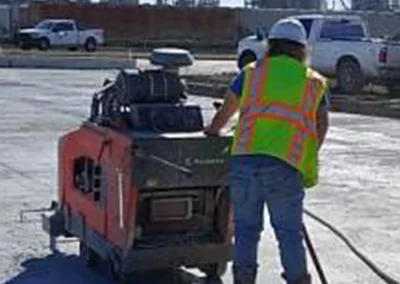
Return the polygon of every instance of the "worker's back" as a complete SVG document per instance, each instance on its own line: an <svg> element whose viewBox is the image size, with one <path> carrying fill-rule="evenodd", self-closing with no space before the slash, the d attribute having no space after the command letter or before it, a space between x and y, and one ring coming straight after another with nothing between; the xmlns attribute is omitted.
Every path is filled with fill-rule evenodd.
<svg viewBox="0 0 400 284"><path fill-rule="evenodd" d="M304 178L304 183L307 187L316 185L317 180L317 171L316 167L317 153L316 113L325 91L325 82L310 69L300 62L288 56L267 56L261 61L245 68L245 80L240 101L240 117L232 149L232 155L268 155L283 160L301 172Z"/></svg>

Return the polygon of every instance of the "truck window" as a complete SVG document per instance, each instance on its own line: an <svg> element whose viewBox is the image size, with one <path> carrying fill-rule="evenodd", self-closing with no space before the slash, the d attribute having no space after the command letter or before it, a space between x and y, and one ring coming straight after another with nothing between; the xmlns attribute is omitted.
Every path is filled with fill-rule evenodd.
<svg viewBox="0 0 400 284"><path fill-rule="evenodd" d="M310 33L313 22L313 19L299 19L299 20L305 29L306 30L307 38L308 38Z"/></svg>
<svg viewBox="0 0 400 284"><path fill-rule="evenodd" d="M81 23L76 23L76 26L77 30L81 31L84 30L88 29L86 25Z"/></svg>
<svg viewBox="0 0 400 284"><path fill-rule="evenodd" d="M40 22L39 24L37 24L35 28L37 29L44 30L50 30L52 28L53 24L53 22L49 21L44 21Z"/></svg>
<svg viewBox="0 0 400 284"><path fill-rule="evenodd" d="M365 38L365 33L362 25L360 22L343 20L344 21L333 20L327 21L322 25L320 36L321 39L360 39Z"/></svg>
<svg viewBox="0 0 400 284"><path fill-rule="evenodd" d="M58 23L54 26L54 30L57 31L73 31L74 29L73 25L74 24L70 23L64 22L66 23Z"/></svg>

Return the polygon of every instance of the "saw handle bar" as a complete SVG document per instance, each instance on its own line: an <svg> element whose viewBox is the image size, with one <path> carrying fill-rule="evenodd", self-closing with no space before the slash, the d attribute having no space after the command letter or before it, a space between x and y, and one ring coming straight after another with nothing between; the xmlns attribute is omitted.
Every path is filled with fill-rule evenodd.
<svg viewBox="0 0 400 284"><path fill-rule="evenodd" d="M144 152L143 150L137 149L135 153L137 157L146 159L154 161L178 171L190 177L193 176L193 171L190 169L186 167L181 166L177 164L155 155L149 154Z"/></svg>

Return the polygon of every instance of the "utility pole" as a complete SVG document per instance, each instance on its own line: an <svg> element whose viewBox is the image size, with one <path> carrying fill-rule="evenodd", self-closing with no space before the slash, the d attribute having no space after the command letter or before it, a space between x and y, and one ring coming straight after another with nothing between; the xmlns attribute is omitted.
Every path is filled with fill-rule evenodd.
<svg viewBox="0 0 400 284"><path fill-rule="evenodd" d="M14 39L15 36L17 31L18 31L20 19L20 9L19 0L12 0L11 4L10 5L10 38Z"/></svg>

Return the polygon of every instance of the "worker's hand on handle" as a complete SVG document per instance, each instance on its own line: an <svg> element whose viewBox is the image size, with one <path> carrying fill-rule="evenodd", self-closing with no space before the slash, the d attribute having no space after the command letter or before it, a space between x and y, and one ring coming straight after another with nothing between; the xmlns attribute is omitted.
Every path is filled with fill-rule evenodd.
<svg viewBox="0 0 400 284"><path fill-rule="evenodd" d="M218 105L218 110L211 123L209 126L205 127L204 132L206 135L215 136L219 135L220 130L226 125L229 120L235 113L238 109L239 108L239 104L237 96L230 91L229 90L222 105Z"/></svg>
<svg viewBox="0 0 400 284"><path fill-rule="evenodd" d="M203 131L207 136L219 136L219 130L215 128L211 125L209 125L205 127Z"/></svg>

